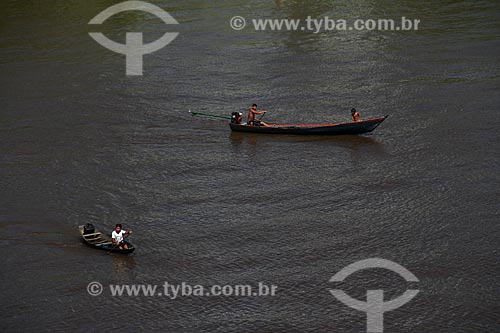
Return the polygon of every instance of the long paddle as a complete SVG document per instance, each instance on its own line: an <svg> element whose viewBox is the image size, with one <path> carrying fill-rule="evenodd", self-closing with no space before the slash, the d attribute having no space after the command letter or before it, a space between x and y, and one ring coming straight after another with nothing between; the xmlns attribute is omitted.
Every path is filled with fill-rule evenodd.
<svg viewBox="0 0 500 333"><path fill-rule="evenodd" d="M231 119L231 116L224 116L212 114L205 113L199 112L193 112L189 110L189 113L193 116L202 116L218 118L227 119Z"/></svg>

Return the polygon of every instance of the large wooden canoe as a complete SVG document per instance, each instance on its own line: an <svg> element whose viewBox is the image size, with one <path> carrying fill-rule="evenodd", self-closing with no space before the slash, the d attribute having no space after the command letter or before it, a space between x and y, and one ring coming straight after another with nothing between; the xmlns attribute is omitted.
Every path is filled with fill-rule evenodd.
<svg viewBox="0 0 500 333"><path fill-rule="evenodd" d="M79 228L80 233L85 243L95 248L113 253L127 254L131 253L136 249L133 245L128 242L128 249L121 249L114 244L113 243L110 236L102 233L91 225L90 224L91 228L85 225L81 225Z"/></svg>
<svg viewBox="0 0 500 333"><path fill-rule="evenodd" d="M375 118L357 122L342 123L336 124L267 124L267 126L255 126L243 124L230 123L230 126L233 131L271 134L288 134L311 135L351 135L367 133L372 131L382 123L388 116L383 117Z"/></svg>

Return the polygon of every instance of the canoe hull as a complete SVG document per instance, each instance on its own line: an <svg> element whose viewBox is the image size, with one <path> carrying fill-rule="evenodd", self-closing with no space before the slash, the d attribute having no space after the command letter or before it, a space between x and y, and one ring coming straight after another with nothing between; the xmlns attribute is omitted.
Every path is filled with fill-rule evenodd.
<svg viewBox="0 0 500 333"><path fill-rule="evenodd" d="M129 254L134 252L135 248L132 244L128 243L129 247L128 249L120 249L112 243L111 237L102 233L96 229L93 233L89 234L85 234L84 227L83 225L79 226L79 230L82 237L83 242L92 247L96 249L102 250L106 251L110 253L125 254Z"/></svg>
<svg viewBox="0 0 500 333"><path fill-rule="evenodd" d="M238 124L230 123L230 126L233 131L240 132L271 134L284 134L307 135L354 135L368 133L372 131L380 125L387 117L388 116L357 122L334 124L288 124L284 125L280 124L270 124L267 126L252 126L245 124Z"/></svg>

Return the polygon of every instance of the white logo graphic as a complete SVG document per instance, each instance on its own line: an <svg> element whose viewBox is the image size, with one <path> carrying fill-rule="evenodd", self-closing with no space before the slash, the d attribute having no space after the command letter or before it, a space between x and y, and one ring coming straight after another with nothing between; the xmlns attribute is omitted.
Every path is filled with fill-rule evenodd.
<svg viewBox="0 0 500 333"><path fill-rule="evenodd" d="M92 296L99 296L103 291L103 287L101 283L94 281L95 282L90 282L87 287L87 292Z"/></svg>
<svg viewBox="0 0 500 333"><path fill-rule="evenodd" d="M390 301L384 302L384 290L367 290L367 298L365 303L351 297L341 290L329 290L340 301L350 307L367 313L367 332L383 332L383 313L396 309L402 306L411 300L418 294L419 290L407 290L400 296ZM384 268L397 273L409 282L418 282L418 278L404 267L394 262L384 259L374 258L359 261L345 267L331 278L329 282L339 282L343 281L350 275L360 270L374 268Z"/></svg>
<svg viewBox="0 0 500 333"><path fill-rule="evenodd" d="M246 25L246 19L240 16L234 16L230 21L230 25L233 30L240 30L244 29Z"/></svg>
<svg viewBox="0 0 500 333"><path fill-rule="evenodd" d="M162 37L155 41L147 44L143 44L143 34L139 32L130 32L126 33L126 44L117 43L108 39L103 33L88 33L92 38L104 47L114 52L126 55L126 75L142 75L143 69L143 55L152 53L164 47L176 38L179 33L165 33ZM169 13L154 5L141 1L126 1L107 8L92 19L88 24L101 24L110 17L118 13L125 11L137 10L146 12L154 15L158 17L166 24L179 24Z"/></svg>

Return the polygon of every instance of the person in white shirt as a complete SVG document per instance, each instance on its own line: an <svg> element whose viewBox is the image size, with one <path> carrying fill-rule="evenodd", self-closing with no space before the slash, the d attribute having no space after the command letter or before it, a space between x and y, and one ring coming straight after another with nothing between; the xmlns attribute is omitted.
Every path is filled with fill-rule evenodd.
<svg viewBox="0 0 500 333"><path fill-rule="evenodd" d="M116 224L115 229L112 233L112 240L115 245L115 246L119 246L120 249L128 249L128 245L126 241L124 239L125 235L133 233L132 232L132 230L127 230L129 231L122 230L122 225L120 224Z"/></svg>

